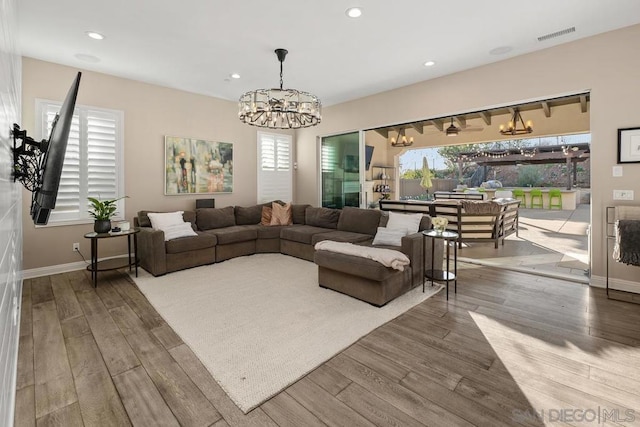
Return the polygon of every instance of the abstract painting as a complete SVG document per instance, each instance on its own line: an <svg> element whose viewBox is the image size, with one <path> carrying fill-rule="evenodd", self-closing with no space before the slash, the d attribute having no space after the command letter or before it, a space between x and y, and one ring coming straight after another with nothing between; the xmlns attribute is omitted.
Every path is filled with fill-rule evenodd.
<svg viewBox="0 0 640 427"><path fill-rule="evenodd" d="M199 139L165 136L165 195L209 194L214 193L231 193L233 189L233 143L207 141Z"/></svg>

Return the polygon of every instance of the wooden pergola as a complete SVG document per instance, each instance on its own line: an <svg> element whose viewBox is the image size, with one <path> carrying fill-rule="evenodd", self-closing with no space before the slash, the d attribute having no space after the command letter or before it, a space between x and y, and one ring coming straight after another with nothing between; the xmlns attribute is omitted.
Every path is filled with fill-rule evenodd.
<svg viewBox="0 0 640 427"><path fill-rule="evenodd" d="M543 164L566 163L568 170L572 170L573 173L567 174L567 189L572 189L572 183L576 181L577 177L577 163L587 161L590 157L590 143L575 143L577 144L531 147L518 149L488 150L473 152L460 153L458 157L458 162L460 165L464 162L473 162L485 168L485 177L487 166L498 166L528 164Z"/></svg>

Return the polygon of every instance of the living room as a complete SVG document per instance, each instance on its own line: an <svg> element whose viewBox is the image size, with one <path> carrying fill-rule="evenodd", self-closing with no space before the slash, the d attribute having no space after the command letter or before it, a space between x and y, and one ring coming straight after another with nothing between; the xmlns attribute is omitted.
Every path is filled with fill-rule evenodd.
<svg viewBox="0 0 640 427"><path fill-rule="evenodd" d="M591 288L604 288L607 272L606 206L622 204L613 198L613 190L636 190L640 169L637 164L617 164L617 129L639 127L637 71L640 67L640 27L631 14L618 29L419 82L324 107L319 126L283 132L295 137L294 203L318 206L318 137L470 111L587 91L591 94L590 114L592 142L592 178ZM239 122L237 102L112 75L107 71L93 71L87 63L77 103L124 112L124 187L126 196L124 218L131 219L142 209L169 211L193 209L195 196L164 196L164 136L182 136L234 143L234 169L237 177L232 194L215 194L216 206L248 206L256 204L256 128ZM3 231L3 273L9 278L2 285L12 284L20 301L20 275L49 277L83 264L77 253L69 249L80 240L82 253L89 253L89 244L81 237L92 229L92 224L35 227L29 216L30 194L9 181L7 159L3 178L2 225ZM29 130L37 128L36 99L61 100L78 68L45 60L3 54L2 62L9 71L2 79L4 115ZM323 368L323 373L343 381L355 382L353 358L361 357L360 363L386 355L384 362L376 366L394 379L407 365L388 363L393 352L387 343L377 344L374 336ZM519 386L531 403L537 395L536 408L593 408L603 396L571 395L557 401L547 397L561 386L554 383L544 392L539 384L514 379L510 385ZM625 319L619 313L638 320L637 305L613 305L595 290L572 290L562 291L571 295L570 303L576 305L595 291L591 306L602 310L614 319L613 325L624 329ZM500 316L496 300L487 302L479 317L469 313L459 322L472 329L472 321L487 328L456 336L462 344L479 342L483 331L498 331L500 325L485 316ZM316 390L317 378L278 398L286 408L303 406L324 424L340 423L334 419L322 419L323 410L304 398ZM411 422L434 423L411 409L409 393L398 399L389 391L378 391L372 401L401 418L410 412ZM478 305L478 294L459 295L457 306L450 306L440 297L430 299L416 314L407 316L404 321L415 326L419 316L433 310L443 315L448 306L452 313ZM477 285L496 291L496 298L506 298L508 284L518 280L532 283L529 292L519 294L520 301L534 293L535 280L487 271ZM614 345L625 365L637 360L638 329L629 328ZM615 265L611 277L622 290L640 291L636 267ZM628 394L637 396L638 369L630 369L632 380L624 381L622 372L616 372L615 389L628 387L616 404L624 407ZM547 324L542 330L572 329L568 340L585 349L594 342L588 332L572 341L573 334L583 333L584 323L574 324L574 312L568 326L555 328ZM301 57L290 56L285 64L285 80L311 91L294 67ZM256 61L265 85L277 83L277 61L269 62ZM563 316L537 300L530 311L540 313L533 321L544 323L544 314L562 324ZM19 38L13 17L17 4L16 0L2 13L2 28L14 29L9 41ZM600 359L597 350L586 354L580 369L590 366L605 370L614 360ZM229 425L250 422L223 405L220 413L237 414L223 417ZM260 423L268 411L274 421L277 417L273 402L269 409L256 409L254 422ZM124 253L116 242L101 249L101 256L108 257ZM9 310L3 306L3 328L17 341L19 331L9 328ZM431 395L416 384L428 373L424 368L417 377L409 375L412 390ZM5 129L2 134L2 150L8 159L11 143ZM615 328L605 320L601 335L615 336ZM336 404L347 421L358 405L353 402L348 411ZM431 320L432 329L452 327L452 323ZM2 360L11 360L10 351L18 348L3 345ZM568 361L584 356L574 354L562 363L563 372L570 369ZM624 167L622 176L613 176L612 167ZM378 333L377 338L392 334L395 327ZM9 379L3 379L4 391L13 389ZM266 58L277 47L267 43ZM580 390L596 384L596 380L579 385ZM532 333L523 342L536 346ZM492 342L488 339L481 352L489 352ZM505 371L498 359L493 370ZM473 271L463 277L473 281ZM599 330L596 324L586 322L587 326ZM134 63L130 75L137 76ZM498 344L495 351L504 356ZM408 345L404 337L397 342Z"/></svg>

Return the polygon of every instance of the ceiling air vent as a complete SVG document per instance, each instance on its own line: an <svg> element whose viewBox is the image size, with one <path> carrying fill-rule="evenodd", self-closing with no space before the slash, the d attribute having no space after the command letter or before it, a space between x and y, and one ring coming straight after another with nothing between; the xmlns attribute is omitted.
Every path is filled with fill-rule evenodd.
<svg viewBox="0 0 640 427"><path fill-rule="evenodd" d="M558 37L575 32L575 27L571 27L562 30L544 35L537 38L539 42L545 41L550 39Z"/></svg>

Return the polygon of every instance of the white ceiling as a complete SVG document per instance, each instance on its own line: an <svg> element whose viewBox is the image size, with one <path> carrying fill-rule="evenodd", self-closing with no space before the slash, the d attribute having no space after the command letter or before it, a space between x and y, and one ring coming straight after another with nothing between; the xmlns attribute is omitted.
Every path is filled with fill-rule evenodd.
<svg viewBox="0 0 640 427"><path fill-rule="evenodd" d="M331 105L486 64L634 24L640 23L640 0L537 0L528 2L508 0L459 0L455 1L409 0L277 0L268 2L256 0L119 0L101 1L79 0L18 0L21 55L234 101L248 90L279 86L279 65L273 50L280 47L290 50L284 65L284 86L310 92L320 97L324 105ZM536 37L575 26L574 33L541 42ZM348 18L344 12L350 6L362 6L363 16L357 19ZM107 36L103 41L92 40L85 35L85 31L97 31ZM513 47L508 54L492 55L488 51L503 46ZM98 58L99 63L76 59L78 54ZM427 60L437 61L430 69L422 65ZM230 73L240 73L240 80L229 79Z"/></svg>

